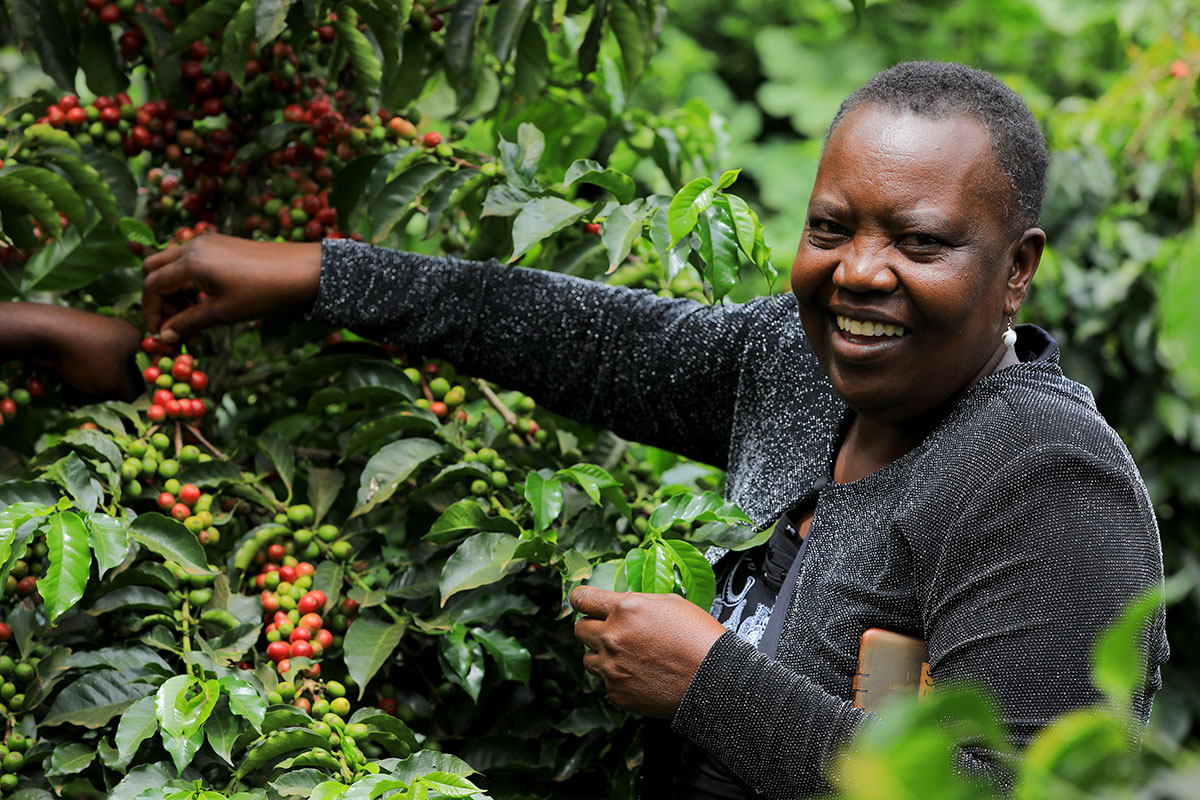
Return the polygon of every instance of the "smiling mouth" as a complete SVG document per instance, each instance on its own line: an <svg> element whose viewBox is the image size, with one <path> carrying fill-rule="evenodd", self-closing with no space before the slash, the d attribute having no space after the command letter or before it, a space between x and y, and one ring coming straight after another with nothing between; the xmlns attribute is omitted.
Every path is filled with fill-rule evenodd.
<svg viewBox="0 0 1200 800"><path fill-rule="evenodd" d="M844 315L835 315L836 324L839 330L854 335L868 337L901 337L907 335L908 331L903 326L869 321L856 320Z"/></svg>

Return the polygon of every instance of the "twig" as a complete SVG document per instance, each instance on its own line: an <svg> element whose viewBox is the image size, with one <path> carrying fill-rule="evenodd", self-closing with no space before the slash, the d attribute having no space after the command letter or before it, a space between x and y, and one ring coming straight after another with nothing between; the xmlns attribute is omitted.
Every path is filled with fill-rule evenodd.
<svg viewBox="0 0 1200 800"><path fill-rule="evenodd" d="M515 431L519 433L528 445L532 446L532 439L527 435L521 434L518 427L519 421L517 417L494 392L488 384L481 379L474 379L477 387L492 406L501 416L505 423Z"/></svg>
<svg viewBox="0 0 1200 800"><path fill-rule="evenodd" d="M189 433L193 435L203 445L216 457L222 460L228 460L228 457L214 445L206 439L198 429L189 424L184 423Z"/></svg>
<svg viewBox="0 0 1200 800"><path fill-rule="evenodd" d="M181 453L182 447L182 424L176 420L175 425L174 438L175 452L177 459Z"/></svg>
<svg viewBox="0 0 1200 800"><path fill-rule="evenodd" d="M431 403L434 402L434 398L426 380L423 372L420 372L419 383L426 400Z"/></svg>

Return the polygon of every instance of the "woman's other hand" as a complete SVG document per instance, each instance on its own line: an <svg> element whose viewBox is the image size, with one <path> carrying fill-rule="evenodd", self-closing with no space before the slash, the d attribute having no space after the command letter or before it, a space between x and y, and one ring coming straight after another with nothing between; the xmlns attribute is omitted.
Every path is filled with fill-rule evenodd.
<svg viewBox="0 0 1200 800"><path fill-rule="evenodd" d="M171 343L213 326L257 319L288 307L309 303L316 297L320 278L321 245L317 243L296 243L258 242L216 234L207 234L180 246L172 247L144 259L143 314L148 330L159 333L164 341ZM204 299L197 299L199 293L204 293Z"/></svg>
<svg viewBox="0 0 1200 800"><path fill-rule="evenodd" d="M704 610L679 596L670 594L620 593L589 587L578 587L571 595L571 605L586 616L575 624L576 637L589 649L583 658L584 668L603 679L611 700L620 707L637 714L666 718L673 717L703 659L713 644L726 630Z"/></svg>
<svg viewBox="0 0 1200 800"><path fill-rule="evenodd" d="M20 302L16 303L0 303L0 360L11 358L31 361L51 367L69 384L89 398L116 398L132 401L144 388L134 360L142 335L133 325L118 319L53 305Z"/></svg>

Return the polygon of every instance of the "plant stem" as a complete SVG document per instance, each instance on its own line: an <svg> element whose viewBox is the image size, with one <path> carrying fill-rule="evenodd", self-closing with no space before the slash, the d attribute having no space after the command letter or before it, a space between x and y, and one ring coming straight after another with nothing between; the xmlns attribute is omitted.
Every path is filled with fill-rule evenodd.
<svg viewBox="0 0 1200 800"><path fill-rule="evenodd" d="M379 605L392 619L397 624L406 624L404 617L395 611L385 602ZM348 570L343 573L348 576L355 585L363 589L369 593L371 590L353 570Z"/></svg>
<svg viewBox="0 0 1200 800"><path fill-rule="evenodd" d="M505 423L520 435L527 445L532 445L532 439L527 435L520 433L518 426L518 418L495 393L487 383L481 379L474 379L477 387L492 406L501 416Z"/></svg>
<svg viewBox="0 0 1200 800"><path fill-rule="evenodd" d="M227 456L214 445L206 439L200 431L191 425L185 423L187 430L216 457L225 461L229 460Z"/></svg>

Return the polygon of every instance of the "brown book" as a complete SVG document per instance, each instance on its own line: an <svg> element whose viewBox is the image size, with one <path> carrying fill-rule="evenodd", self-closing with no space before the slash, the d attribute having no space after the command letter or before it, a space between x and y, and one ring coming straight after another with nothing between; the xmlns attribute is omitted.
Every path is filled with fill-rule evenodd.
<svg viewBox="0 0 1200 800"><path fill-rule="evenodd" d="M922 639L872 627L861 635L858 668L853 680L854 706L872 711L896 697L925 697L932 689L926 645Z"/></svg>

